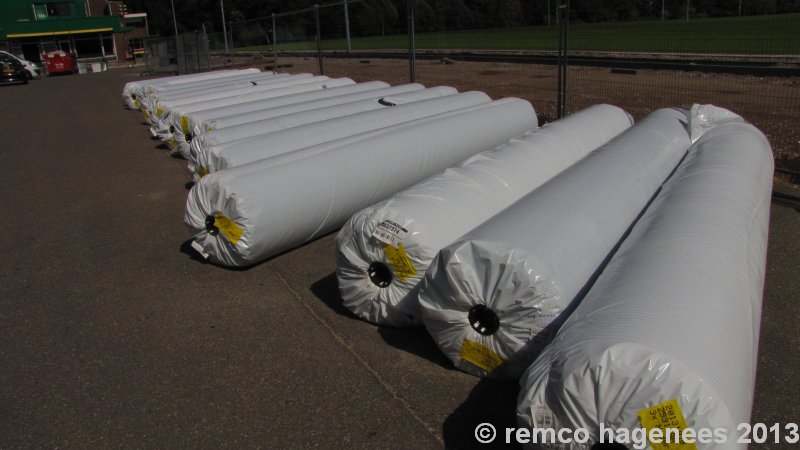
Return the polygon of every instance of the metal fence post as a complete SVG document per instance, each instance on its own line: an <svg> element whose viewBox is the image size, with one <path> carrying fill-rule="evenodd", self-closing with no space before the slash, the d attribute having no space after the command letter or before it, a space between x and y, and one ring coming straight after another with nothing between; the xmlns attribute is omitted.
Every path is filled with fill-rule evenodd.
<svg viewBox="0 0 800 450"><path fill-rule="evenodd" d="M319 63L320 75L324 75L324 71L322 51L321 44L320 23L319 16L319 5L314 3L314 8L316 31L316 36L317 54Z"/></svg>
<svg viewBox="0 0 800 450"><path fill-rule="evenodd" d="M557 62L558 66L557 107L557 118L561 118L565 115L567 80L568 52L568 34L569 12L569 0L564 0L563 4L559 2L557 11L559 19L558 48Z"/></svg>
<svg viewBox="0 0 800 450"><path fill-rule="evenodd" d="M345 31L346 35L346 41L347 53L350 54L352 49L351 46L350 29L348 11L348 0L344 0L343 4L344 6Z"/></svg>
<svg viewBox="0 0 800 450"><path fill-rule="evenodd" d="M220 0L220 5L222 17L223 32L225 48L226 53L229 53L229 46L228 42L226 25L225 20L224 8L223 4L223 0Z"/></svg>
<svg viewBox="0 0 800 450"><path fill-rule="evenodd" d="M276 17L275 13L272 13L272 34L273 40L272 38L273 54L273 72L277 72L278 66L277 38L276 23Z"/></svg>
<svg viewBox="0 0 800 450"><path fill-rule="evenodd" d="M415 53L415 42L414 19L414 0L407 0L408 31L409 49L409 59L410 81L412 83L416 82Z"/></svg>

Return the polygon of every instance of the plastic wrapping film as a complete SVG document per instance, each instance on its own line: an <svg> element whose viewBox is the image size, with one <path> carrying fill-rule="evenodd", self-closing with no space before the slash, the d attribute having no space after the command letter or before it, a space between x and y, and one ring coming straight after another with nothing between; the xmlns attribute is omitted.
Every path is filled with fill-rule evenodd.
<svg viewBox="0 0 800 450"><path fill-rule="evenodd" d="M222 129L197 138L192 143L191 168L199 175L239 166L262 159L330 141L414 120L489 102L491 98L483 92L472 92L452 94L450 89L431 88L406 94L399 94L393 98L398 102L404 102L406 96L417 101L394 106L379 99L356 102L279 117L271 120Z"/></svg>
<svg viewBox="0 0 800 450"><path fill-rule="evenodd" d="M214 262L229 266L251 265L323 235L339 227L355 212L479 152L496 146L535 127L537 122L534 110L526 100L502 99L496 101L367 133L360 138L349 138L325 145L323 150L307 149L207 175L196 183L189 193L184 220L194 234L194 248Z"/></svg>
<svg viewBox="0 0 800 450"><path fill-rule="evenodd" d="M193 83L214 79L220 79L238 75L258 73L261 70L253 68L254 69L232 70L224 70L209 72L147 79L130 82L126 84L123 90L123 98L131 109L138 109L138 104L133 104L134 100L137 100L140 95L145 95L146 89L155 90L169 86Z"/></svg>
<svg viewBox="0 0 800 450"><path fill-rule="evenodd" d="M217 98L222 98L224 92L233 95L240 93L254 92L275 87L328 79L325 75L317 77L307 73L291 75L286 74L270 75L262 75L243 81L232 83L218 82L218 85L194 88L190 87L176 91L159 92L148 97L155 100L154 105L161 108L188 103Z"/></svg>
<svg viewBox="0 0 800 450"><path fill-rule="evenodd" d="M315 98L310 96L317 94L323 94L359 86L360 84L345 86L275 98L272 107L246 113L239 113L211 118L207 116L213 114L209 111L223 110L230 107L216 108L212 110L206 110L198 114L189 114L189 125L192 139L202 136L209 133L231 127L253 123L288 115L359 101L364 101L370 99L379 99L385 96L424 90L424 85L414 83L385 88L373 89L342 95L326 96ZM185 135L182 140L184 145L190 145L189 136ZM190 150L182 149L182 154L191 153ZM439 90L447 89L439 86ZM456 93L456 89L452 89L452 93ZM294 97L301 101L295 102ZM201 117L206 114L206 118Z"/></svg>
<svg viewBox="0 0 800 450"><path fill-rule="evenodd" d="M263 119L211 131L193 138L191 142L179 147L184 157L190 160L190 164L195 165L198 160L198 155L202 153L207 154L216 147L236 141L251 140L251 146L257 144L256 137L285 129L355 114L389 107L391 104L381 101L383 97L379 92L393 92L391 88L377 90L371 95L372 99L348 102L333 100L339 97L331 97L332 106L313 108L309 105L301 105L300 109L293 105L254 112L251 117L259 117ZM440 97L454 93L456 89L440 87L421 90L412 92L420 99ZM415 101L410 92L402 95L406 102ZM301 109L297 112L291 113L286 112Z"/></svg>
<svg viewBox="0 0 800 450"><path fill-rule="evenodd" d="M727 428L727 444L697 444L697 448L747 448L746 444L736 444L737 426L750 421L755 378L762 295L764 279L773 165L772 155L766 138L750 124L722 124L698 139L685 160L631 232L586 297L566 321L555 338L523 376L517 411L520 426L530 427L547 421L553 429L586 427L591 440L585 445L559 445L550 448L588 450L599 438L600 423L610 430L659 427L661 423L650 424L650 416L669 410L693 430Z"/></svg>
<svg viewBox="0 0 800 450"><path fill-rule="evenodd" d="M307 74L301 74L285 77L276 76L269 80L259 80L251 81L248 85L238 86L225 86L213 89L206 89L175 95L170 95L149 100L145 105L149 109L152 116L159 119L163 119L177 107L223 99L238 98L236 103L261 98L269 98L269 93L274 90L291 86L302 85L330 80L325 76L312 77Z"/></svg>
<svg viewBox="0 0 800 450"><path fill-rule="evenodd" d="M551 123L489 151L476 155L457 167L449 169L356 214L343 226L337 238L337 280L343 304L356 315L377 324L396 326L416 326L421 324L417 299L419 284L431 261L439 250L474 228L629 127L634 121L624 110L610 105L596 105ZM398 245L402 245L408 265L397 263ZM393 247L385 251L387 244Z"/></svg>
<svg viewBox="0 0 800 450"><path fill-rule="evenodd" d="M204 80L185 85L166 86L156 89L152 87L145 87L140 96L140 107L151 113L155 112L158 99L164 100L174 97L178 97L211 91L215 91L240 87L252 86L254 82L256 83L269 80L275 80L289 77L289 74L277 74L269 73L251 73L218 79ZM311 74L299 74L307 77Z"/></svg>
<svg viewBox="0 0 800 450"><path fill-rule="evenodd" d="M229 75L234 70L220 70L222 71L191 74L154 78L150 78L129 82L125 84L122 95L125 102L130 109L138 109L138 104L134 106L133 102L139 89L145 86L164 86L176 84L191 83L189 82L217 78L223 78Z"/></svg>
<svg viewBox="0 0 800 450"><path fill-rule="evenodd" d="M285 96L283 102L278 103L273 99L261 99L249 101L234 105L212 108L194 112L189 118L190 131L194 137L216 128L214 125L217 120L231 116L248 117L259 114L259 112L284 106L306 103L313 105L315 101L323 101L328 99L350 95L365 94L369 92L379 91L389 88L390 84L380 81L372 81L316 91L294 94L290 96ZM251 121L257 121L262 119L257 118Z"/></svg>
<svg viewBox="0 0 800 450"><path fill-rule="evenodd" d="M685 111L661 108L496 215L440 251L430 265L420 287L419 300L423 322L439 347L458 369L480 376L517 379L528 366L544 340L551 336L549 325L579 294L659 187L685 154L691 143L687 129L688 119Z"/></svg>
<svg viewBox="0 0 800 450"><path fill-rule="evenodd" d="M159 134L164 133L173 134L170 130L170 123L181 124L174 129L185 134L189 132L188 115L194 111L221 106L237 104L255 98L263 99L280 97L300 93L317 91L329 88L356 84L351 78L338 78L336 79L318 80L281 86L274 86L270 88L254 92L183 104L171 108L163 117L158 120L158 124L155 128Z"/></svg>

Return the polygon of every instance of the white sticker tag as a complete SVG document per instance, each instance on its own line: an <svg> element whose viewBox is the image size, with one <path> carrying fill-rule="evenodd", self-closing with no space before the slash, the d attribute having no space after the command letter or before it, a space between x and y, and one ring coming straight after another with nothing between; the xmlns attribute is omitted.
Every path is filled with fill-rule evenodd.
<svg viewBox="0 0 800 450"><path fill-rule="evenodd" d="M204 259L208 259L208 254L204 252L204 250L201 244L200 244L196 241L192 240L191 244L190 244L192 248L200 254Z"/></svg>
<svg viewBox="0 0 800 450"><path fill-rule="evenodd" d="M156 131L153 127L150 127L149 130L152 136L154 137L158 137L158 133Z"/></svg>
<svg viewBox="0 0 800 450"><path fill-rule="evenodd" d="M395 222L388 220L386 220L380 224L379 224L372 236L379 241L397 248L407 233L407 230Z"/></svg>

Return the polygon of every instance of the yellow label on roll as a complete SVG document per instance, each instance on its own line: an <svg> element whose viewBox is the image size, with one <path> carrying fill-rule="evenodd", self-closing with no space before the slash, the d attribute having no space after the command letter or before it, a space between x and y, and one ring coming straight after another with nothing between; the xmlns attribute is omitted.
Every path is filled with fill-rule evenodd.
<svg viewBox="0 0 800 450"><path fill-rule="evenodd" d="M184 134L188 134L189 132L189 127L188 118L189 117L181 115L181 124L182 130Z"/></svg>
<svg viewBox="0 0 800 450"><path fill-rule="evenodd" d="M139 104L138 99L134 99L133 102L134 109L139 109Z"/></svg>
<svg viewBox="0 0 800 450"><path fill-rule="evenodd" d="M499 366L504 362L504 359L494 351L479 343L468 339L465 339L462 343L460 351L460 357L464 360L469 362L480 368L490 372Z"/></svg>
<svg viewBox="0 0 800 450"><path fill-rule="evenodd" d="M637 414L643 427L648 430L648 435L652 436L650 429L662 429L660 442L651 442L652 450L697 450L695 443L683 443L681 437L683 430L687 428L686 422L676 398L666 402L641 410ZM696 439L696 435L692 434L692 438Z"/></svg>
<svg viewBox="0 0 800 450"><path fill-rule="evenodd" d="M177 147L177 145L175 139L171 137L168 142L169 147L172 149L176 149Z"/></svg>
<svg viewBox="0 0 800 450"><path fill-rule="evenodd" d="M394 273L400 280L404 280L413 276L417 273L413 265L407 255L403 247L402 243L400 243L397 248L387 244L384 249L388 262Z"/></svg>
<svg viewBox="0 0 800 450"><path fill-rule="evenodd" d="M201 178L208 174L208 169L202 166L200 166L197 171L199 177Z"/></svg>
<svg viewBox="0 0 800 450"><path fill-rule="evenodd" d="M145 121L150 122L150 116L149 112L146 109L142 109L142 115Z"/></svg>
<svg viewBox="0 0 800 450"><path fill-rule="evenodd" d="M162 108L157 108L156 111L156 115L159 117L163 116L163 112L164 112Z"/></svg>
<svg viewBox="0 0 800 450"><path fill-rule="evenodd" d="M241 238L243 234L243 231L235 222L224 215L218 214L215 218L214 226L220 230L220 231L231 243L236 244Z"/></svg>

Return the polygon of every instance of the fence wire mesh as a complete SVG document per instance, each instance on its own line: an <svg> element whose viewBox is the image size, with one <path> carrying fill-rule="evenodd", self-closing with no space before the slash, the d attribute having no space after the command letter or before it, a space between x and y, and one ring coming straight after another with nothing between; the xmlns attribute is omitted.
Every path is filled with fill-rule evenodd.
<svg viewBox="0 0 800 450"><path fill-rule="evenodd" d="M410 81L408 6L414 4L415 79L427 86L450 85L462 90L484 90L494 98L514 95L531 101L543 123L558 118L558 100L561 95L566 114L596 103L611 103L626 109L637 119L661 107L690 107L692 103L711 103L733 110L761 128L770 138L777 158L800 157L800 133L794 125L800 118L800 32L800 14L755 1L686 2L667 0L660 2L624 2L613 8L600 1L594 10L587 2L570 9L565 0L549 0L541 2L502 1L376 0L347 0L290 11L264 11L262 17L229 16L227 42L222 33L208 34L208 47L229 65L241 63L272 68L276 55L279 71L312 72L364 81L376 79L398 84ZM560 27L567 22L567 70L559 93L557 57ZM317 27L322 57L317 60Z"/></svg>

